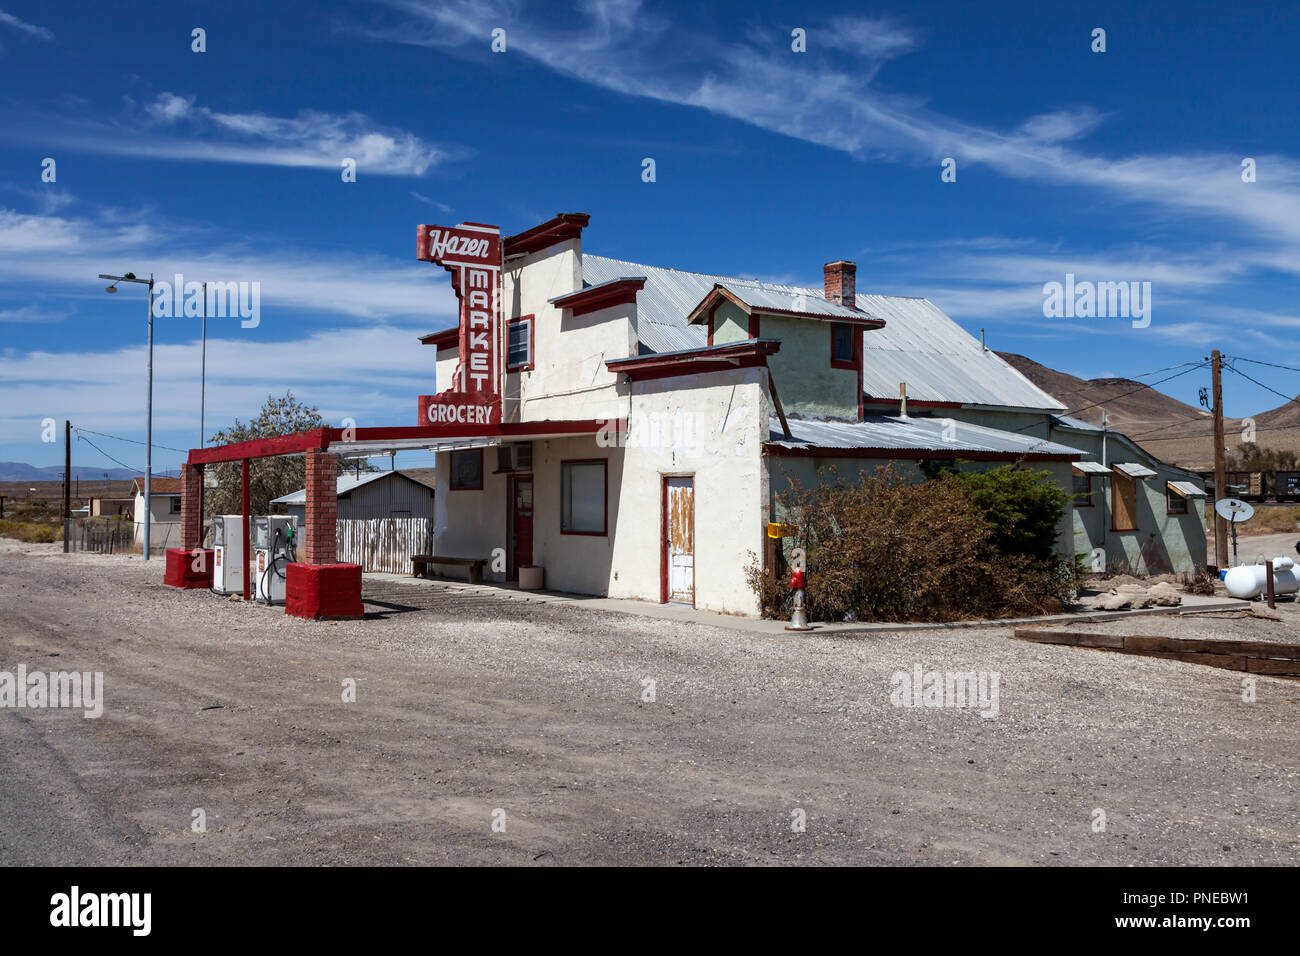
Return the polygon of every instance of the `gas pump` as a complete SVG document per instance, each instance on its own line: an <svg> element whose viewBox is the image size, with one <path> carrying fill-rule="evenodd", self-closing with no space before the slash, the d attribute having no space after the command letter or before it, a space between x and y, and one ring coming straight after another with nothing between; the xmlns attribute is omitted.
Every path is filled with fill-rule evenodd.
<svg viewBox="0 0 1300 956"><path fill-rule="evenodd" d="M237 594L242 596L247 562L243 549L243 536L239 533L243 515L216 515L214 519L214 568L212 590L222 595Z"/></svg>
<svg viewBox="0 0 1300 956"><path fill-rule="evenodd" d="M296 561L296 520L293 516L274 515L255 517L253 535L256 564L255 599L270 605L284 603L286 591L286 567L288 563Z"/></svg>

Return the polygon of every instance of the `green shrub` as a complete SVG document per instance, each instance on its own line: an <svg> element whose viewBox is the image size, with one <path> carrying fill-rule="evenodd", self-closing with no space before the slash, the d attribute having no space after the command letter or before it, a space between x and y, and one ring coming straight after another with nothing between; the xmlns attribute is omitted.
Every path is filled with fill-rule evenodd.
<svg viewBox="0 0 1300 956"><path fill-rule="evenodd" d="M810 619L839 621L850 615L860 621L936 621L1032 615L1061 609L1078 580L1073 560L1064 561L1055 556L1056 523L1067 494L1046 495L1040 479L999 476L986 483L968 482L954 472L916 483L889 465L849 483L832 468L823 482L811 488L794 481L776 500L781 521L797 528L788 546L805 548L808 578L805 600ZM789 617L791 595L786 581L762 572L755 559L746 570L768 616ZM1057 501L1049 553L1039 554L1041 529L1050 502Z"/></svg>
<svg viewBox="0 0 1300 956"><path fill-rule="evenodd" d="M1010 464L982 472L962 472L951 474L955 483L965 491L987 520L992 530L991 543L1001 554L1018 555L1047 560L1055 555L1061 515L1072 495L1056 484L1049 472L1020 469Z"/></svg>

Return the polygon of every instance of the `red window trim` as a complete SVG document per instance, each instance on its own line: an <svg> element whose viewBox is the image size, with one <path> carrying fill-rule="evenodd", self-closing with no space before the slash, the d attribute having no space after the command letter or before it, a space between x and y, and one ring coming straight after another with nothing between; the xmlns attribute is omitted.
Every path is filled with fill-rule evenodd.
<svg viewBox="0 0 1300 956"><path fill-rule="evenodd" d="M508 357L509 353L509 338L507 337L506 349L507 355L507 371L532 371L535 366L535 314L529 314L510 319L507 325L513 325L524 322L528 322L528 363L523 365L510 365Z"/></svg>
<svg viewBox="0 0 1300 956"><path fill-rule="evenodd" d="M479 483L475 486L463 486L457 487L452 484L455 473L455 469L450 466L450 456L448 460L449 467L448 484L449 491L483 490L483 448L475 449L461 449L449 451L449 456L460 454L465 454L471 452L477 452L479 459Z"/></svg>
<svg viewBox="0 0 1300 956"><path fill-rule="evenodd" d="M1087 497L1084 499L1087 503L1081 503L1079 498L1074 498L1074 508L1092 508L1096 506L1092 481L1093 474L1084 473L1073 477L1081 477L1086 479L1088 483Z"/></svg>
<svg viewBox="0 0 1300 956"><path fill-rule="evenodd" d="M833 369L853 370L858 367L853 358L846 360L836 360L835 355L835 333L837 327L847 325L850 329L850 334L857 330L860 338L860 331L848 323L830 322L830 364ZM851 351L852 356L857 354L857 348L853 347Z"/></svg>
<svg viewBox="0 0 1300 956"><path fill-rule="evenodd" d="M1167 487L1165 492L1166 498L1166 516L1183 516L1191 514L1190 503L1187 497L1180 496ZM1170 505L1174 498L1182 502L1182 510L1171 510Z"/></svg>
<svg viewBox="0 0 1300 956"><path fill-rule="evenodd" d="M561 500L559 512L561 520L561 534L579 536L608 536L608 458L587 458L585 459L566 459L560 461L560 488ZM590 531L568 531L563 529L563 482L564 466L574 464L597 464L603 465L603 482L604 486L603 499L602 530L598 532Z"/></svg>

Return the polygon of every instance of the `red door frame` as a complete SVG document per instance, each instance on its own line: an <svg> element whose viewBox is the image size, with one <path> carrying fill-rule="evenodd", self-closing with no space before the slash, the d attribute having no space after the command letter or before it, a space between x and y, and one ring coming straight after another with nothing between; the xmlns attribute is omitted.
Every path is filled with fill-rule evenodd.
<svg viewBox="0 0 1300 956"><path fill-rule="evenodd" d="M508 501L508 545L507 580L517 580L518 574L518 566L515 529L517 492L516 483L522 479L527 480L533 487L534 508L529 517L529 522L533 523L535 516L535 487L533 473L509 474L507 485ZM535 546L530 541L530 550ZM529 561L533 560L532 554Z"/></svg>

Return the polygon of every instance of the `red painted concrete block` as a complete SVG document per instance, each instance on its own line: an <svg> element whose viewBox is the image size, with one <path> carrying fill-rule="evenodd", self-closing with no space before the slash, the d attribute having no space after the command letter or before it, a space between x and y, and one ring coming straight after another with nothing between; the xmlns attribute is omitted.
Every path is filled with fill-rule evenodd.
<svg viewBox="0 0 1300 956"><path fill-rule="evenodd" d="M184 549L178 548L166 550L164 584L178 588L187 589L211 587L213 578L214 549Z"/></svg>
<svg viewBox="0 0 1300 956"><path fill-rule="evenodd" d="M286 569L286 590L285 613L310 619L331 618L357 618L363 615L361 595L362 570L360 564L346 563L321 564L289 563Z"/></svg>

